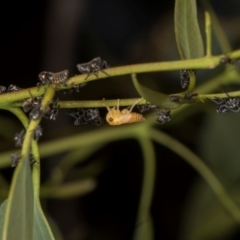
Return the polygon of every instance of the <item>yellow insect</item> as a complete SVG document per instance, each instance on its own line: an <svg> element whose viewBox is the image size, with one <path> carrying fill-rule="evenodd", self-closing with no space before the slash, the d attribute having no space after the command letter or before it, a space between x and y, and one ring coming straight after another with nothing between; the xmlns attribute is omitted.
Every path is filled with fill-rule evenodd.
<svg viewBox="0 0 240 240"><path fill-rule="evenodd" d="M129 110L127 109L119 110L119 102L120 100L118 98L118 103L117 107L109 108L109 107L105 105L108 111L107 115L106 116L106 120L109 124L110 125L119 125L131 123L138 122L146 121L142 114L137 113L133 112L132 111L134 107L142 98L141 98L134 103Z"/></svg>

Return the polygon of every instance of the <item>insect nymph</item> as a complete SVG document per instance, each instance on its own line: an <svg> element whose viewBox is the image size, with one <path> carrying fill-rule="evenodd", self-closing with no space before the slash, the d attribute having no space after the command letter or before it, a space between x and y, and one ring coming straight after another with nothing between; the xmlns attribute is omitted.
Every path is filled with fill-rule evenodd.
<svg viewBox="0 0 240 240"><path fill-rule="evenodd" d="M100 71L109 76L104 70L105 69L109 67L106 61L102 59L100 58L102 57L96 57L89 62L80 64L77 64L77 67L80 73L87 73L87 77L84 79L87 80L87 79L91 73L98 77L98 72Z"/></svg>
<svg viewBox="0 0 240 240"><path fill-rule="evenodd" d="M68 70L66 70L59 72L55 73L49 72L44 71L40 73L39 74L38 76L41 82L40 82L36 85L39 86L46 84L46 85L50 84L54 84L56 86L67 86L66 81L68 80L69 72Z"/></svg>
<svg viewBox="0 0 240 240"><path fill-rule="evenodd" d="M133 112L132 111L134 107L141 99L140 99L133 104L129 110L127 109L119 110L119 98L117 107L109 108L109 107L105 105L108 111L107 115L106 116L106 120L109 124L110 125L119 125L131 123L138 122L146 121L142 114L137 113Z"/></svg>

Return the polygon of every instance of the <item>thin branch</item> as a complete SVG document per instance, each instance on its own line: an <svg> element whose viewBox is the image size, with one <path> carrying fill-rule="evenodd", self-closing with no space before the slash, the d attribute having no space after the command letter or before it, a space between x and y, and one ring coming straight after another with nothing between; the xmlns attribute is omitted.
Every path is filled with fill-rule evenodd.
<svg viewBox="0 0 240 240"><path fill-rule="evenodd" d="M240 210L238 207L232 200L222 185L212 172L202 160L190 150L181 143L162 132L160 132L154 129L150 129L150 136L152 136L152 139L162 145L163 145L179 155L180 156L187 162L199 173L212 189L215 193L219 200L222 204L228 211L238 224L240 224Z"/></svg>

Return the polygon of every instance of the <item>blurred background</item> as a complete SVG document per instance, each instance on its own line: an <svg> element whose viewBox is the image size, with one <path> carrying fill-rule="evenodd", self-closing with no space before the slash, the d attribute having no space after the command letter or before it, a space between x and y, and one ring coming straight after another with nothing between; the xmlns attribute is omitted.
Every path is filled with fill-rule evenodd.
<svg viewBox="0 0 240 240"><path fill-rule="evenodd" d="M179 56L174 38L174 1L147 0L107 0L103 1L91 0L57 0L37 1L3 2L2 10L7 14L1 16L1 43L2 70L1 85L6 86L14 84L22 88L34 87L38 81L38 73L42 71L56 72L68 69L72 76L78 74L76 64L87 62L100 55L111 67L137 63L178 60ZM135 223L141 188L143 168L141 150L136 140L129 139L111 143L96 151L88 159L74 167L87 170L79 173L83 177L88 175L96 177L97 187L86 195L63 200L55 199L43 199L42 204L45 212L58 227L64 240L131 240L133 231L140 225ZM157 157L157 176L152 207L152 213L155 231L155 239L173 240L178 239L240 239L240 232L207 186L194 170L179 157L167 149L156 144L155 149ZM178 121L164 126L164 131L181 141L203 158L236 199L240 200L240 196L237 190L240 186L239 114L217 115L214 104L206 103ZM138 96L129 76L121 76L88 83L79 93L57 95L60 100L84 100L124 98L134 98ZM240 49L240 33L239 29L240 15L240 2L236 0L212 0L211 2L234 49ZM40 142L61 138L77 133L95 130L99 127L93 125L73 126L74 119L67 115L65 110L61 110L56 122L43 119L42 124L44 134ZM181 91L178 71L172 72L150 73L139 76L141 81L169 94ZM0 147L2 152L14 148L13 136L23 128L15 117L9 113L1 111L1 126L8 126L0 131L1 142ZM42 160L42 182L47 181L53 170L63 156L63 154ZM208 77L213 75L213 71L198 71L199 83L206 81ZM6 179L10 182L13 171L12 167L0 170ZM214 39L214 54L222 53ZM199 18L203 26L203 12L200 5ZM238 86L228 86L227 91L238 89ZM107 110L101 109L100 114L104 118ZM134 158L126 152L134 151ZM222 92L221 86L215 91ZM209 233L215 227L215 233ZM72 177L68 176L67 181Z"/></svg>

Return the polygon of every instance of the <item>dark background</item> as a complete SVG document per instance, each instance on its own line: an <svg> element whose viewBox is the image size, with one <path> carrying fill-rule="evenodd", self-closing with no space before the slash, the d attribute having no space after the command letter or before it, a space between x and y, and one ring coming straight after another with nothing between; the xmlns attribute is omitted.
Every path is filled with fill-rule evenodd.
<svg viewBox="0 0 240 240"><path fill-rule="evenodd" d="M38 1L18 1L2 3L1 26L1 85L15 84L22 88L34 87L38 80L38 73L44 70L54 72L69 69L72 75L77 74L76 64L90 61L95 57L100 56L108 62L110 66L116 66L137 63L174 60L179 59L175 42L173 21L174 7L174 1L145 0L107 0L103 1L91 0L58 0ZM135 222L141 186L142 170L141 151L136 141L130 139L109 144L86 161L90 162L97 157L106 159L107 167L98 178L98 188L93 192L85 197L68 200L50 200L44 203L47 212L56 222L65 239L108 240L120 240L131 239L132 230L138 226ZM163 147L156 145L157 157L157 178L152 208L156 239L178 239L178 234L184 202L192 182L196 176L195 171L177 156ZM128 76L89 83L79 94L67 95L60 95L61 100L74 99L84 100L138 97ZM195 140L204 115L200 114L187 119L178 126L165 129L168 133L187 144L192 150L196 150ZM216 1L215 9L223 23L229 27L228 31L232 43L235 48L239 47L239 31L232 34L237 27L233 24L229 24L239 13L236 1ZM55 123L43 119L44 135L41 141L59 137L58 129L74 122L63 112ZM162 87L171 93L180 90L178 73L152 73L145 76L154 80L163 79L156 87ZM49 176L51 169L58 161L59 156L43 161L42 177L43 181ZM14 143L9 139L2 150L13 149ZM1 115L13 120L17 122L10 114L1 111ZM72 132L81 132L81 126L73 127ZM5 174L11 176L12 171L6 170ZM134 150L134 158L129 154L125 154ZM106 110L101 110L101 114L106 114ZM97 128L88 126L87 130ZM200 19L204 15L200 12ZM63 134L68 135L63 129Z"/></svg>

